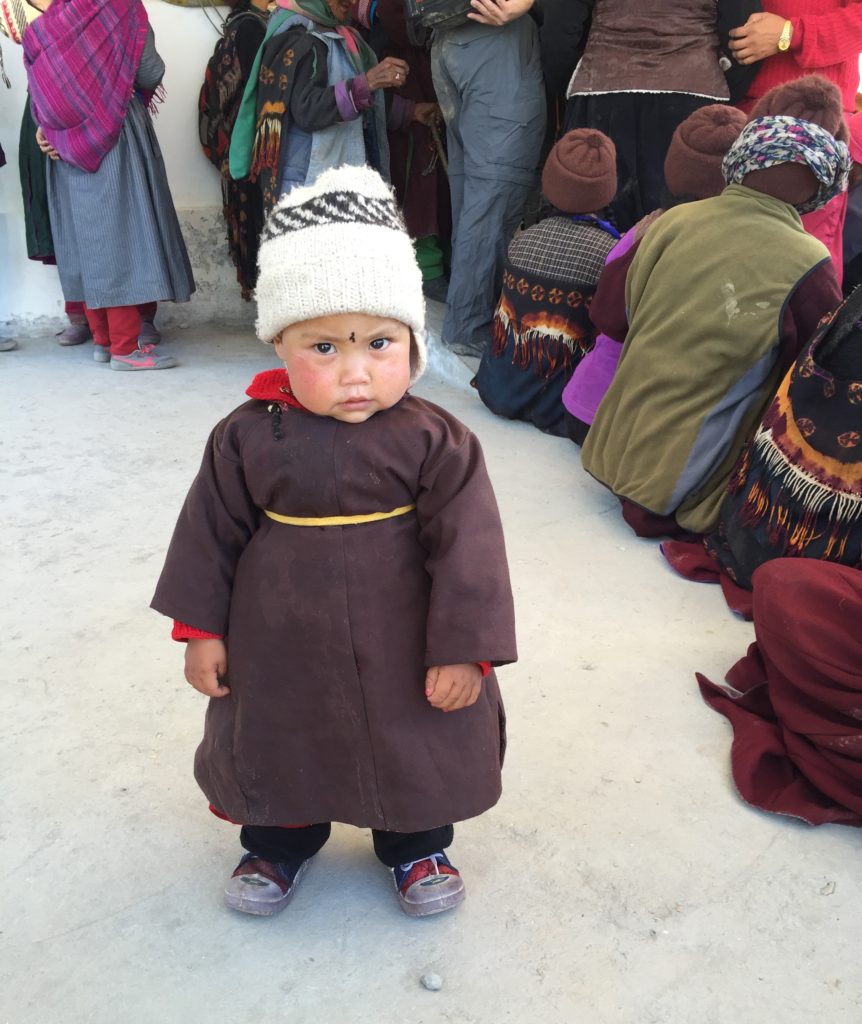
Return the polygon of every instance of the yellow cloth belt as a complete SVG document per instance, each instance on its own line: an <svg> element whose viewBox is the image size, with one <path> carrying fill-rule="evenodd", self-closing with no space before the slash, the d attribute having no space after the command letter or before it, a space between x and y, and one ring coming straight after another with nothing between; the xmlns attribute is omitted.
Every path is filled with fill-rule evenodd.
<svg viewBox="0 0 862 1024"><path fill-rule="evenodd" d="M311 527L343 526L375 522L400 516L408 513L416 508L416 504L410 504L385 512L380 512L361 515L321 517L298 517L281 515L270 510L265 510L266 516L279 523L296 526Z"/></svg>

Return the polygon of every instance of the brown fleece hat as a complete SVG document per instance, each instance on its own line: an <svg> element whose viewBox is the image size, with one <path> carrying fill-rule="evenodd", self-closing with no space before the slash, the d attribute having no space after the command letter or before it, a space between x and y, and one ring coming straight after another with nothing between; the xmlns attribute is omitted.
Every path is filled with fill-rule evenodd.
<svg viewBox="0 0 862 1024"><path fill-rule="evenodd" d="M616 150L612 141L601 132L591 129L577 129L567 133L554 146L545 164L542 176L542 186L545 197L555 207L565 213L594 213L605 208L617 192Z"/></svg>
<svg viewBox="0 0 862 1024"><path fill-rule="evenodd" d="M759 99L751 111L748 121L765 116L790 116L817 124L841 141L847 141L848 135L844 119L842 97L838 87L819 75L807 75L793 81L772 88Z"/></svg>
<svg viewBox="0 0 862 1024"><path fill-rule="evenodd" d="M700 108L687 118L677 127L668 150L664 166L665 179L668 189L673 196L692 196L702 199L718 195L726 187L721 167L723 158L740 134L747 120L746 115L736 108L726 104L711 104Z"/></svg>

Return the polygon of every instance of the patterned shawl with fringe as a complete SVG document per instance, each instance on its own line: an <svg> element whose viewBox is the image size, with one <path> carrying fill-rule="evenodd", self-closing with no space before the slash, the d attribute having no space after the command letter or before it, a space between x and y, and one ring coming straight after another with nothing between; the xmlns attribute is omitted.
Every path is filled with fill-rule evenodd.
<svg viewBox="0 0 862 1024"><path fill-rule="evenodd" d="M750 445L743 452L733 472L722 508L717 532L707 538L707 548L733 580L749 588L753 572L762 562L779 557L807 557L862 567L862 323L862 289L858 289L840 308L822 323L780 387Z"/></svg>
<svg viewBox="0 0 862 1024"><path fill-rule="evenodd" d="M149 21L141 0L55 0L46 12L29 27L24 37L23 46L34 117L47 139L65 161L86 172L95 172L119 138L146 39Z"/></svg>

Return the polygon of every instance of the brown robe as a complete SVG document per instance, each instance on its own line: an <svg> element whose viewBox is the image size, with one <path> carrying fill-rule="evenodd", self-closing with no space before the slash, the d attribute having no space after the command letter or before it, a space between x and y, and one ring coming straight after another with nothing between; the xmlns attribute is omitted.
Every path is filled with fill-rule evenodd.
<svg viewBox="0 0 862 1024"><path fill-rule="evenodd" d="M420 831L480 814L498 801L506 721L494 672L485 678L477 704L450 714L431 707L424 694L425 667L483 661L499 665L516 660L513 606L499 513L477 439L459 421L435 405L410 395L358 425L259 400L246 402L216 426L179 519L152 606L179 621L227 637L229 696L210 700L203 739L195 758L195 777L212 805L236 823L284 825L332 821L402 832ZM351 516L392 510L415 502L415 512L361 525L315 527L284 525L265 516L264 510L299 517Z"/></svg>

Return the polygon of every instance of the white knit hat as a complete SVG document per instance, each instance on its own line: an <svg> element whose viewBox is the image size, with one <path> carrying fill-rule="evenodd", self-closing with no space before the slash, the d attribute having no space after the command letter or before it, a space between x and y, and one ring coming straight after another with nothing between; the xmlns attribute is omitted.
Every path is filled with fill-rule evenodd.
<svg viewBox="0 0 862 1024"><path fill-rule="evenodd" d="M323 172L312 186L296 187L280 199L268 217L262 233L258 259L259 272L256 293L258 315L256 327L259 340L270 343L287 326L313 318L342 313L363 313L396 319L410 327L415 341L411 353L411 384L421 375L426 365L425 308L421 275L412 245L392 191L377 172L368 167L347 165Z"/></svg>

